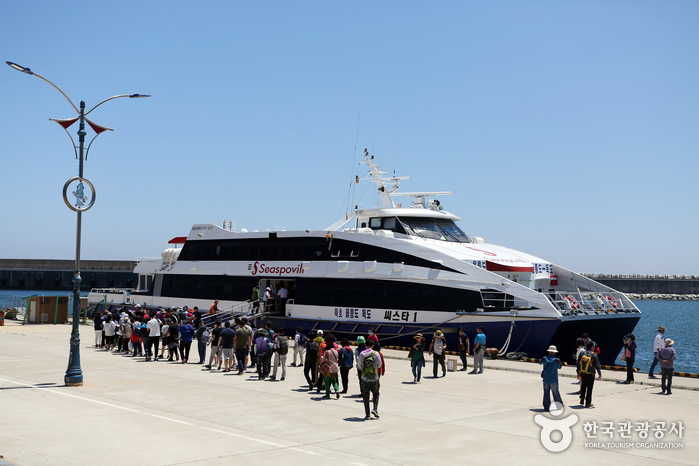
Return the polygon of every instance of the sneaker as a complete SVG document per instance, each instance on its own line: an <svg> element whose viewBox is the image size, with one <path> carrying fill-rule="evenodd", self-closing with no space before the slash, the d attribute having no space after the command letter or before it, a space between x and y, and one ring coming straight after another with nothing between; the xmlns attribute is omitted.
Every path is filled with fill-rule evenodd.
<svg viewBox="0 0 699 466"><path fill-rule="evenodd" d="M594 404L588 404L584 406L587 408L594 408Z"/></svg>
<svg viewBox="0 0 699 466"><path fill-rule="evenodd" d="M667 395L671 395L672 393L669 389L666 393Z"/></svg>
<svg viewBox="0 0 699 466"><path fill-rule="evenodd" d="M211 369L211 365L204 365L203 367L207 369Z"/></svg>
<svg viewBox="0 0 699 466"><path fill-rule="evenodd" d="M280 381L284 381L285 379L285 377L281 377L280 380Z"/></svg>
<svg viewBox="0 0 699 466"><path fill-rule="evenodd" d="M371 420L371 416L369 415L368 415L363 419L367 420Z"/></svg>
<svg viewBox="0 0 699 466"><path fill-rule="evenodd" d="M380 417L376 408L371 411L371 414L378 419Z"/></svg>
<svg viewBox="0 0 699 466"><path fill-rule="evenodd" d="M276 377L272 376L274 377L270 377L269 380L274 381L276 380Z"/></svg>
<svg viewBox="0 0 699 466"><path fill-rule="evenodd" d="M446 371L444 371L442 377L445 377L446 375Z"/></svg>
<svg viewBox="0 0 699 466"><path fill-rule="evenodd" d="M649 374L648 378L651 379L656 379L659 377L654 376L656 375Z"/></svg>
<svg viewBox="0 0 699 466"><path fill-rule="evenodd" d="M580 405L584 405L584 400L581 396L580 401L579 405L580 403Z"/></svg>
<svg viewBox="0 0 699 466"><path fill-rule="evenodd" d="M336 395L336 399L339 399L340 397L340 393L336 391L335 393Z"/></svg>
<svg viewBox="0 0 699 466"><path fill-rule="evenodd" d="M290 367L294 367L297 365L295 363L291 363L290 366Z"/></svg>
<svg viewBox="0 0 699 466"><path fill-rule="evenodd" d="M470 371L469 374L475 374L478 372L474 370L472 371Z"/></svg>
<svg viewBox="0 0 699 466"><path fill-rule="evenodd" d="M330 395L325 395L324 394L323 399L329 399L331 398Z"/></svg>

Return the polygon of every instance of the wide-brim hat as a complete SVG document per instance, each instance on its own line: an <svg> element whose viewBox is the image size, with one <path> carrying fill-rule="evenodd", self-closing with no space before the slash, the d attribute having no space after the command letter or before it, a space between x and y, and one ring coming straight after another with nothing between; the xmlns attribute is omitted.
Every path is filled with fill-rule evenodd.
<svg viewBox="0 0 699 466"><path fill-rule="evenodd" d="M420 333L417 334L413 337L415 338L419 338L424 339L423 335Z"/></svg>
<svg viewBox="0 0 699 466"><path fill-rule="evenodd" d="M440 336L442 335L442 331L441 330L437 330L435 333L435 335Z"/></svg>
<svg viewBox="0 0 699 466"><path fill-rule="evenodd" d="M665 346L670 346L674 345L674 341L671 339L669 338L665 340Z"/></svg>
<svg viewBox="0 0 699 466"><path fill-rule="evenodd" d="M550 345L548 349L546 350L549 352L553 352L557 353L558 351L555 345Z"/></svg>

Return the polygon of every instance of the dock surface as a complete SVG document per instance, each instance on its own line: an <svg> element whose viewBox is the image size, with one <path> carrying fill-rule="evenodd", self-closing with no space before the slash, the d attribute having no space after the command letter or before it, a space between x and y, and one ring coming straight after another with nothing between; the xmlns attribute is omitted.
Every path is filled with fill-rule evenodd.
<svg viewBox="0 0 699 466"><path fill-rule="evenodd" d="M265 464L414 465L461 463L537 465L563 461L567 466L598 464L697 464L699 412L699 379L674 377L672 396L660 394L659 379L650 381L644 373L636 373L637 384L625 385L615 383L625 379L625 373L603 370L604 380L594 382L593 408L579 407L574 367L566 366L560 372L560 390L566 407L559 417L543 412L541 366L535 363L486 360L484 373L450 372L433 380L431 360L423 370L423 382L415 385L405 351L385 350L386 374L381 378L380 419L364 420L364 410L355 373L351 371L349 394L327 400L308 390L301 367L287 367L286 381L259 381L251 369L243 375L203 369L202 365L146 361L94 348L94 332L90 326L81 326L81 364L85 384L80 387L64 387L63 379L68 362L70 325L21 325L7 320L0 334L0 465L112 464L193 465ZM557 454L546 449L541 442L542 428L534 419L568 420L575 415L570 446ZM192 344L191 361L198 361L196 342ZM563 437L555 431L550 437L556 443ZM596 438L590 438L590 430L596 425ZM640 438L648 422L647 439Z"/></svg>

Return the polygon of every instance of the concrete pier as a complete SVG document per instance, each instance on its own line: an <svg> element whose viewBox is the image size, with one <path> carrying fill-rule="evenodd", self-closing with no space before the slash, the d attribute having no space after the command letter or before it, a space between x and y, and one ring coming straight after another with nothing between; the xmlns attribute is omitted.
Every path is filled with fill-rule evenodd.
<svg viewBox="0 0 699 466"><path fill-rule="evenodd" d="M355 373L351 373L349 394L327 400L308 390L300 367L287 367L286 381L258 381L251 371L242 376L203 369L202 365L146 361L95 349L92 327L81 327L81 359L85 385L69 389L62 384L68 360L70 327L66 325L23 326L8 320L0 330L0 456L0 464L70 464L227 465L239 461L245 464L419 465L460 463L536 465L558 463L569 465L612 464L697 464L699 422L699 379L675 377L672 396L660 395L659 382L637 372L635 385L615 384L626 377L624 372L603 371L604 381L595 381L593 409L579 407L573 366L561 369L560 388L566 408L558 418L542 410L542 381L538 364L507 361L486 361L485 373L450 372L433 380L431 360L423 370L422 384L414 384L405 351L385 350L386 374L381 380L380 418L366 422ZM578 416L572 427L572 444L560 453L552 453L541 444L541 427L534 421L537 415L553 421ZM647 421L649 429L645 440L636 428ZM596 438L589 438L584 426L597 426ZM623 438L621 429L630 421L629 438ZM198 361L195 342L190 360ZM556 443L562 435L555 433L549 437ZM681 435L670 429L682 425Z"/></svg>

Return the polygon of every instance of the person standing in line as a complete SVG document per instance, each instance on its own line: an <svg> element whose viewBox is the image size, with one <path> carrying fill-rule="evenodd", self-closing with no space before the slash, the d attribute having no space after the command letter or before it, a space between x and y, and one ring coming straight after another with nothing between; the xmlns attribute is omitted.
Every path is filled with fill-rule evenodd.
<svg viewBox="0 0 699 466"><path fill-rule="evenodd" d="M367 339L371 339L372 340L376 343L380 342L379 341L378 337L374 332L373 328L370 328L368 331L368 335Z"/></svg>
<svg viewBox="0 0 699 466"><path fill-rule="evenodd" d="M146 361L151 361L151 354L153 357L153 361L158 361L158 353L160 337L160 321L156 318L154 313L152 318L147 322L148 346L149 346L148 353L146 357Z"/></svg>
<svg viewBox="0 0 699 466"><path fill-rule="evenodd" d="M108 315L103 325L105 337L106 338L105 343L105 347L106 351L110 351L110 349L114 349L114 342L116 329L116 325L113 321L111 315Z"/></svg>
<svg viewBox="0 0 699 466"><path fill-rule="evenodd" d="M415 337L416 343L412 347L411 366L414 377L413 383L419 384L421 381L421 370L425 363L424 355L425 343L423 335L419 332Z"/></svg>
<svg viewBox="0 0 699 466"><path fill-rule="evenodd" d="M446 340L441 330L437 330L435 333L430 346L428 354L433 356L433 377L438 378L438 365L442 366L443 377L446 376L445 353L447 344L446 345Z"/></svg>
<svg viewBox="0 0 699 466"><path fill-rule="evenodd" d="M304 366L304 352L305 344L307 339L302 333L302 328L297 326L296 333L294 339L294 351L293 360L290 366L296 366L296 362L297 354L299 357L299 366Z"/></svg>
<svg viewBox="0 0 699 466"><path fill-rule="evenodd" d="M131 321L128 317L125 317L120 325L123 341L121 351L125 353L130 353L129 346L130 341L131 343L132 327Z"/></svg>
<svg viewBox="0 0 699 466"><path fill-rule="evenodd" d="M358 363L359 357L359 356L362 352L366 350L365 338L363 336L359 336L357 339L357 347L355 350L355 362ZM357 366L357 371L358 381L361 386L361 371Z"/></svg>
<svg viewBox="0 0 699 466"><path fill-rule="evenodd" d="M658 352L665 347L665 339L664 334L666 330L664 326L658 326L658 333L655 338L654 343L654 356L653 361L649 370L648 376L652 379L657 378L654 374L655 368L659 360L657 357Z"/></svg>
<svg viewBox="0 0 699 466"><path fill-rule="evenodd" d="M311 331L305 345L305 360L303 365L304 367L304 375L309 386L309 391L312 391L314 387L316 376L316 361L318 357L319 346L315 339L317 335L316 331Z"/></svg>
<svg viewBox="0 0 699 466"><path fill-rule="evenodd" d="M271 348L271 344L268 338L268 333L263 327L257 330L257 338L255 339L256 355L256 361L258 380L264 380L269 375L270 369L270 358L269 353Z"/></svg>
<svg viewBox="0 0 699 466"><path fill-rule="evenodd" d="M197 329L194 337L198 343L197 347L198 347L199 360L196 364L204 364L206 357L206 350L208 345L210 341L210 334L206 326L199 320L198 324L196 324Z"/></svg>
<svg viewBox="0 0 699 466"><path fill-rule="evenodd" d="M93 316L94 327L95 337L95 348L102 347L102 330L103 326L102 319L102 315L96 312Z"/></svg>
<svg viewBox="0 0 699 466"><path fill-rule="evenodd" d="M470 372L471 374L482 373L484 369L483 360L485 352L486 338L485 334L483 332L484 328L480 325L477 329L477 334L474 340L474 352L473 350L474 363L473 370Z"/></svg>
<svg viewBox="0 0 699 466"><path fill-rule="evenodd" d="M209 314L212 315L214 315L218 313L219 311L218 305L219 301L218 299L215 299L214 303L210 306Z"/></svg>
<svg viewBox="0 0 699 466"><path fill-rule="evenodd" d="M242 319L236 318L237 329L236 330L236 348L235 353L238 366L238 375L242 375L246 368L246 362L249 351L251 339L251 335Z"/></svg>
<svg viewBox="0 0 699 466"><path fill-rule="evenodd" d="M468 337L465 333L463 327L458 327L458 345L459 355L462 362L463 366L459 371L467 371L467 356L470 351L470 341Z"/></svg>
<svg viewBox="0 0 699 466"><path fill-rule="evenodd" d="M221 327L221 321L216 320L214 324L214 328L211 333L211 351L208 364L203 367L210 369L212 368L212 363L217 366L220 371L222 362L219 353L219 345L220 335L223 329Z"/></svg>
<svg viewBox="0 0 699 466"><path fill-rule="evenodd" d="M326 338L326 347L320 367L324 380L325 390L325 394L324 398L330 399L331 384L334 389L336 399L340 398L338 382L338 376L340 371L338 363L339 359L338 351L334 345L334 338L329 335Z"/></svg>
<svg viewBox="0 0 699 466"><path fill-rule="evenodd" d="M189 322L189 318L184 318L183 323L179 326L180 340L180 354L183 364L186 364L189 359L189 355L192 341L195 333L193 326Z"/></svg>
<svg viewBox="0 0 699 466"><path fill-rule="evenodd" d="M343 338L341 341L341 347L339 351L339 365L343 389L341 393L346 394L348 391L348 383L349 373L354 365L354 353L347 338Z"/></svg>
<svg viewBox="0 0 699 466"><path fill-rule="evenodd" d="M286 374L286 360L288 352L288 338L284 334L284 328L278 327L274 339L273 349L274 353L273 363L272 364L273 368L271 380L276 380L277 369L280 364L282 368L280 381L284 381Z"/></svg>
<svg viewBox="0 0 699 466"><path fill-rule="evenodd" d="M138 317L132 317L130 318L132 325L132 330L130 338L133 350L133 357L140 356L142 353L141 341L142 329L142 325Z"/></svg>
<svg viewBox="0 0 699 466"><path fill-rule="evenodd" d="M592 403L592 394L595 378L595 370L599 375L599 380L602 379L601 369L598 357L595 351L595 343L591 340L586 343L586 351L581 354L577 362L579 372L580 370L581 383L580 404L588 408L595 407Z"/></svg>
<svg viewBox="0 0 699 466"><path fill-rule="evenodd" d="M624 348L625 360L627 368L627 375L626 380L621 384L629 384L634 382L634 365L636 348L635 337L632 333L624 336L623 340L624 344Z"/></svg>
<svg viewBox="0 0 699 466"><path fill-rule="evenodd" d="M192 313L194 321L194 327L198 329L199 325L202 321L202 315L197 306L193 306Z"/></svg>
<svg viewBox="0 0 699 466"><path fill-rule="evenodd" d="M288 299L288 290L279 284L276 284L276 293L279 300L279 308L276 310L279 312L285 313L286 307L286 303Z"/></svg>
<svg viewBox="0 0 699 466"><path fill-rule="evenodd" d="M357 368L361 373L360 387L365 409L365 420L370 420L372 415L378 419L379 417L378 408L380 392L380 384L378 370L381 366L381 357L373 348L375 342L372 340L366 340L367 349L358 355ZM369 402L370 404L370 394L373 395L373 408L370 412Z"/></svg>
<svg viewBox="0 0 699 466"><path fill-rule="evenodd" d="M669 338L665 340L665 347L660 350L656 356L660 360L661 366L661 386L662 392L668 395L672 394L671 388L674 369L674 360L677 358L676 351L673 347L674 341Z"/></svg>
<svg viewBox="0 0 699 466"><path fill-rule="evenodd" d="M225 321L225 329L221 331L220 335L221 357L223 357L225 365L223 372L230 372L234 358L234 349L236 345L236 332L230 328L230 321Z"/></svg>
<svg viewBox="0 0 699 466"><path fill-rule="evenodd" d="M545 411L549 411L551 403L550 397L552 392L554 401L563 405L558 386L558 371L562 365L560 360L557 356L558 352L556 346L552 345L548 348L548 354L539 362L544 366L542 371L543 387L544 392L543 405Z"/></svg>

